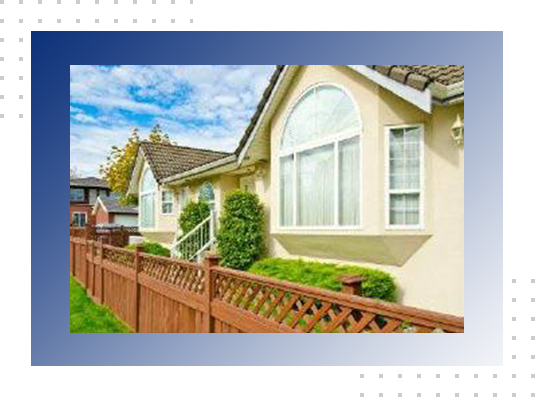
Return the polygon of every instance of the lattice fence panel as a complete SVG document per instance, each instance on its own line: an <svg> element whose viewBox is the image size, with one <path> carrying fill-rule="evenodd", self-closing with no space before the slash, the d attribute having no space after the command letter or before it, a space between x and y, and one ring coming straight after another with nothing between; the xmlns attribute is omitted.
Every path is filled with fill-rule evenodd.
<svg viewBox="0 0 535 397"><path fill-rule="evenodd" d="M173 260L169 260L152 256L142 255L140 258L141 270L143 273L155 279L175 286L187 291L200 294L204 293L205 289L205 272L203 268L189 263Z"/></svg>

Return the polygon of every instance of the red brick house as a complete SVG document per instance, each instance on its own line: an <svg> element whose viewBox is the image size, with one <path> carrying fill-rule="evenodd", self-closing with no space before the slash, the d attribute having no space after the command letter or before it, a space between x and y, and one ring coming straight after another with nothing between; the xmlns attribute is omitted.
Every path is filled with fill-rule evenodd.
<svg viewBox="0 0 535 397"><path fill-rule="evenodd" d="M119 199L116 197L105 197L99 196L93 208L92 214L95 220L97 226L112 226L138 227L138 210L137 206L124 206L119 203Z"/></svg>
<svg viewBox="0 0 535 397"><path fill-rule="evenodd" d="M77 226L85 226L85 224L89 222L89 218L92 213L95 204L99 196L106 197L110 197L111 191L104 180L93 177L86 178L70 179L70 225Z"/></svg>

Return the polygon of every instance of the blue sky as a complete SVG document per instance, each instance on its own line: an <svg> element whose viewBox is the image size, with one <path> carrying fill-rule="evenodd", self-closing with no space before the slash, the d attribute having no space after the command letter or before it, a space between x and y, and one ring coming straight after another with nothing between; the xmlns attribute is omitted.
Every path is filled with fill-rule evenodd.
<svg viewBox="0 0 535 397"><path fill-rule="evenodd" d="M204 65L194 66L183 65L163 66L70 66L70 163L84 176L97 175L99 166L104 162L112 145L123 146L133 127L139 128L142 136L146 137L153 126L158 123L174 142L180 145L227 151L234 150L250 119L274 69L274 65L253 66L249 65L225 66Z"/></svg>

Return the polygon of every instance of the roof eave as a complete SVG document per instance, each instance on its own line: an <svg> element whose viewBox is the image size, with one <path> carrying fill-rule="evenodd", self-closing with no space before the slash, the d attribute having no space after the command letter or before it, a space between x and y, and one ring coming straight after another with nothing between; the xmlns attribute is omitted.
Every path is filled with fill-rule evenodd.
<svg viewBox="0 0 535 397"><path fill-rule="evenodd" d="M464 79L463 81L453 84L447 86L439 83L434 83L430 86L433 97L433 101L438 104L447 105L455 104L464 102Z"/></svg>
<svg viewBox="0 0 535 397"><path fill-rule="evenodd" d="M160 182L163 184L168 184L176 182L186 178L188 178L207 171L212 171L216 169L230 164L236 161L237 157L234 153L229 156L215 161L190 170L180 174L174 175L170 177L165 178Z"/></svg>
<svg viewBox="0 0 535 397"><path fill-rule="evenodd" d="M432 113L432 90L428 87L423 90L420 90L401 83L375 70L370 68L366 65L346 65L351 69L369 79L384 88L419 108L427 113Z"/></svg>

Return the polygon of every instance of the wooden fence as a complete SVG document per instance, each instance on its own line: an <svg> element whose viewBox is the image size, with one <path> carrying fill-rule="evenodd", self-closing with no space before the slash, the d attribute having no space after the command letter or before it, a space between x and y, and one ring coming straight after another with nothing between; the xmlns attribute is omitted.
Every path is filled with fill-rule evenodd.
<svg viewBox="0 0 535 397"><path fill-rule="evenodd" d="M82 237L70 235L70 274L77 278L95 301L108 307L136 332L149 333L283 333L310 332L327 333L454 332L464 332L464 319L456 317L296 284L271 279L228 269L218 266L218 257L208 256L202 265L148 255L138 250L133 252Z"/></svg>
<svg viewBox="0 0 535 397"><path fill-rule="evenodd" d="M105 244L123 248L128 245L130 236L140 236L136 228L130 227L103 228L99 228L91 225L87 225L84 227L70 227L70 237L86 238L90 240L101 241Z"/></svg>

